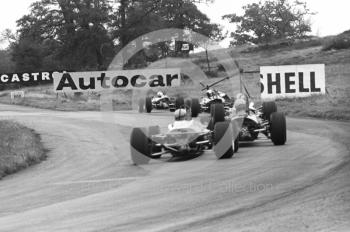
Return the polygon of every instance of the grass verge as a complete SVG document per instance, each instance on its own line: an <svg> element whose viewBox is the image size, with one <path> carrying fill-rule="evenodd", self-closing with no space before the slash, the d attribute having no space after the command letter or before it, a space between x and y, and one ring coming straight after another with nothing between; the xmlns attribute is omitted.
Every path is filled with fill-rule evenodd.
<svg viewBox="0 0 350 232"><path fill-rule="evenodd" d="M32 130L21 125L17 123L9 121L0 121L0 179L5 176L14 173L31 165L38 163L46 158L46 151L42 145L40 136Z"/></svg>

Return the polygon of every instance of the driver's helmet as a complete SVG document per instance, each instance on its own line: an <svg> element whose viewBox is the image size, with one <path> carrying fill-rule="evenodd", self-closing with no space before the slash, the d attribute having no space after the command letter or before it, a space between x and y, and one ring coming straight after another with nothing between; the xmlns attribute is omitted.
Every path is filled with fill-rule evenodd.
<svg viewBox="0 0 350 232"><path fill-rule="evenodd" d="M237 113L237 114L241 115L239 114L244 114L246 111L247 110L246 105L246 101L244 99L240 98L238 100L237 98L234 104L234 107Z"/></svg>
<svg viewBox="0 0 350 232"><path fill-rule="evenodd" d="M176 121L185 120L186 118L187 113L186 109L177 109L174 114L175 114L175 119Z"/></svg>
<svg viewBox="0 0 350 232"><path fill-rule="evenodd" d="M160 98L164 96L163 92L159 91L157 94L158 97Z"/></svg>
<svg viewBox="0 0 350 232"><path fill-rule="evenodd" d="M213 96L213 90L208 90L207 93L207 97L210 98Z"/></svg>

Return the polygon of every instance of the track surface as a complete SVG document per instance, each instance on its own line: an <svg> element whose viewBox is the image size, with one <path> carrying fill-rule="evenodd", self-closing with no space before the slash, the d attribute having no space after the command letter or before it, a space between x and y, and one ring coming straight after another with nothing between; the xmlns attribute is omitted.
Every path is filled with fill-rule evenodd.
<svg viewBox="0 0 350 232"><path fill-rule="evenodd" d="M273 146L269 140L257 141L251 144L244 144L234 158L227 160L217 160L211 151L207 151L201 156L188 160L167 160L167 158L139 167L131 165L128 140L132 126L160 125L164 128L172 119L171 114L167 113L140 114L133 112L103 113L95 112L55 112L15 106L0 105L0 119L12 119L34 129L41 134L44 144L49 150L48 159L40 164L0 180L0 231L214 231L350 231L350 172L349 155L350 123L288 118L288 140L286 146Z"/></svg>

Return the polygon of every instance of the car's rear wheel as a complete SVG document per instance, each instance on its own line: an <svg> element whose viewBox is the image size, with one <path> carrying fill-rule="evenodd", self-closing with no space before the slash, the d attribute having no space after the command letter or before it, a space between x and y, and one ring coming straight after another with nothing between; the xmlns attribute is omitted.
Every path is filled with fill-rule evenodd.
<svg viewBox="0 0 350 232"><path fill-rule="evenodd" d="M233 156L234 152L234 145L236 148L235 140L233 140L233 131L230 122L217 122L214 127L214 135L213 142L215 155L220 159L230 158Z"/></svg>
<svg viewBox="0 0 350 232"><path fill-rule="evenodd" d="M225 109L223 104L219 103L220 104L213 104L213 107L211 108L212 112L213 124L214 126L217 122L221 122L225 121Z"/></svg>
<svg viewBox="0 0 350 232"><path fill-rule="evenodd" d="M149 162L150 158L150 149L149 142L148 138L145 133L147 131L143 128L133 128L130 139L130 145L132 162L136 165L146 164Z"/></svg>
<svg viewBox="0 0 350 232"><path fill-rule="evenodd" d="M176 99L175 104L175 108L178 109L184 106L185 106L185 102L183 97L179 97L177 98Z"/></svg>
<svg viewBox="0 0 350 232"><path fill-rule="evenodd" d="M146 112L149 113L152 111L152 98L150 97L146 97L145 102L145 104Z"/></svg>
<svg viewBox="0 0 350 232"><path fill-rule="evenodd" d="M185 106L189 108L191 108L192 103L191 100L192 99L186 99L185 102Z"/></svg>
<svg viewBox="0 0 350 232"><path fill-rule="evenodd" d="M275 146L276 145L284 145L286 141L287 137L286 132L286 120L285 115L281 112L275 112L271 114L271 115L270 127L271 139Z"/></svg>
<svg viewBox="0 0 350 232"><path fill-rule="evenodd" d="M263 118L266 120L270 120L270 117L272 113L277 112L277 106L275 102L273 101L269 101L271 102L263 102L262 106Z"/></svg>
<svg viewBox="0 0 350 232"><path fill-rule="evenodd" d="M210 113L211 115L210 120L208 124L207 129L212 130L210 131L214 130L214 127L217 122L221 122L225 121L225 112L224 105L220 103L215 103L217 104L212 104L210 107Z"/></svg>
<svg viewBox="0 0 350 232"><path fill-rule="evenodd" d="M141 98L140 100L139 98L138 107L138 111L139 113L143 113L144 111L145 100Z"/></svg>
<svg viewBox="0 0 350 232"><path fill-rule="evenodd" d="M198 117L199 113L200 113L201 107L198 99L197 98L193 98L191 101L191 116L194 117Z"/></svg>

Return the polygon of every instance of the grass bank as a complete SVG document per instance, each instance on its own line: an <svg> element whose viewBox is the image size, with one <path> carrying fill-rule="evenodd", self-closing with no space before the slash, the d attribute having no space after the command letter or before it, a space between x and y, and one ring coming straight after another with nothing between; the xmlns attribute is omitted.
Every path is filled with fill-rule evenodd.
<svg viewBox="0 0 350 232"><path fill-rule="evenodd" d="M346 47L343 49L325 49L325 45L321 45L329 40L332 45L334 41L330 38L326 38L321 40L312 40L290 46L279 46L266 48L234 49L224 49L217 51L226 53L237 61L242 69L247 73L258 72L254 74L244 74L242 79L251 95L258 96L260 91L258 70L260 66L275 65L322 64L326 64L326 86L327 94L324 96L315 96L307 98L277 100L279 108L292 116L314 117L322 119L350 120L350 48ZM82 111L86 110L97 111L101 110L101 101L98 94L88 93L81 95L61 95L57 96L53 91L53 87L49 85L47 86L40 86L22 89L26 92L24 99L18 99L13 103L17 104L47 109L71 111ZM199 69L204 72L208 72L207 63L205 53L196 53L186 60L163 62L158 62L158 67L154 63L152 68L177 67L182 67L183 70L189 71ZM125 92L117 91L106 104L108 109L119 110L126 110L137 107L137 100L131 101L132 96L130 92ZM204 93L200 91L199 84L192 86L183 86L179 89L165 89L166 93L170 96L176 96L180 94L186 97L202 97ZM211 69L209 76L218 78L227 76L225 70L220 66L225 60L218 61L213 55L209 57ZM233 78L232 83L225 81L216 86L218 90L225 92L233 98L239 89L238 78ZM10 91L4 91L0 93L0 103L11 103L10 95ZM202 82L205 84L211 84L219 79L211 78ZM136 95L144 98L146 93L137 93ZM253 97L254 102L259 97ZM227 62L233 62L230 58Z"/></svg>
<svg viewBox="0 0 350 232"><path fill-rule="evenodd" d="M14 173L31 165L38 163L46 158L46 152L41 142L41 137L32 130L21 125L17 123L9 121L0 121L0 179L5 176Z"/></svg>

